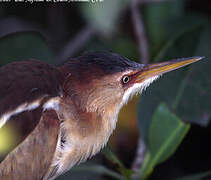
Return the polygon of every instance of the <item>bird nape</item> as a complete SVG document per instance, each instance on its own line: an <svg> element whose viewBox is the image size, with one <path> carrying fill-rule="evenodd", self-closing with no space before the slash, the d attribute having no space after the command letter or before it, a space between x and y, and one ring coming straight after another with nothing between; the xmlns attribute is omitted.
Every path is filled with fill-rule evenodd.
<svg viewBox="0 0 211 180"><path fill-rule="evenodd" d="M102 149L106 144L112 132L115 128L120 108L135 94L143 91L151 83L161 75L165 73L200 60L201 57L184 58L171 61L153 64L149 65L139 64L115 53L101 52L88 53L76 58L72 58L63 65L58 67L53 66L34 60L14 62L1 67L0 72L0 133L9 129L9 137L13 137L8 146L0 147L0 179L9 180L27 180L54 179L61 174L65 172L75 165L86 160L94 155Z"/></svg>

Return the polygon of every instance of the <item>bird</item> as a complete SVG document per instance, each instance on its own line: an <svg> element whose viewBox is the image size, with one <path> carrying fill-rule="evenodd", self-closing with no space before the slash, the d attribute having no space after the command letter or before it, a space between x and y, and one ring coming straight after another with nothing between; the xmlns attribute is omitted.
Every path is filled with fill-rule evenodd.
<svg viewBox="0 0 211 180"><path fill-rule="evenodd" d="M122 106L127 103L130 98L146 89L155 80L165 73L182 67L200 60L203 57L193 57L176 59L169 61L159 62L152 64L140 64L116 53L104 51L96 51L92 52L87 52L77 57L71 58L63 64L58 66L50 65L34 59L14 62L8 64L0 67L0 132L6 129L10 128L9 133L13 135L16 139L7 151L0 155L0 179L5 180L52 180L69 170L75 165L85 161L93 156L101 150L107 143L109 138L116 126L119 112Z"/></svg>

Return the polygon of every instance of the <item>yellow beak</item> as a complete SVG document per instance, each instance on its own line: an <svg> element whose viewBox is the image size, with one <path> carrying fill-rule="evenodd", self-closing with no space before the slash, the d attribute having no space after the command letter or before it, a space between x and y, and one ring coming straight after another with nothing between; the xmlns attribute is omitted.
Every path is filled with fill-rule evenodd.
<svg viewBox="0 0 211 180"><path fill-rule="evenodd" d="M170 61L158 63L153 64L145 65L140 72L137 73L136 83L140 83L147 79L164 74L165 73L182 67L200 60L204 58L205 57L191 57L189 58L183 58Z"/></svg>

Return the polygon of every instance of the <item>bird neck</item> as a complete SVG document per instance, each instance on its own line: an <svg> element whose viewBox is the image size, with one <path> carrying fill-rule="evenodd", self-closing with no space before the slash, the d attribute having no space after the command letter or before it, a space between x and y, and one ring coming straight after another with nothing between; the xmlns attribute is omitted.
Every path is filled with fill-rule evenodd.
<svg viewBox="0 0 211 180"><path fill-rule="evenodd" d="M114 130L118 116L119 110L118 105L119 103L117 102L111 106L105 107L102 109L98 109L95 111L89 111L86 109L82 108L72 101L71 97L66 97L68 98L62 99L60 109L61 107L61 113L60 117L64 120L61 122L67 123L67 127L74 126L72 130L71 128L71 133L74 132L76 133L78 137L86 138L87 137L93 136L95 137L110 135L113 130Z"/></svg>
<svg viewBox="0 0 211 180"><path fill-rule="evenodd" d="M57 148L56 154L53 163L58 170L58 174L66 171L76 164L84 161L88 158L94 155L98 152L105 146L108 140L116 125L117 120L118 116L118 108L117 104L110 107L106 107L106 112L105 110L99 111L101 110L90 112L79 107L74 102L71 97L67 97L60 100L60 110L58 115L61 121L61 126L59 138L60 143L58 143Z"/></svg>

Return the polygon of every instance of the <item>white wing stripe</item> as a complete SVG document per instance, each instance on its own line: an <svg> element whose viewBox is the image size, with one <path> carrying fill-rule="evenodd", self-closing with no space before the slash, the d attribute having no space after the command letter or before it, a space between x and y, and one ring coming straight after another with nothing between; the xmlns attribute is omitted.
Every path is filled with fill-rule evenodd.
<svg viewBox="0 0 211 180"><path fill-rule="evenodd" d="M35 109L40 106L41 102L43 98L43 97L39 99L30 103L24 103L20 105L15 109L11 111L7 112L0 116L0 128L9 120L11 116L16 115L20 113L25 111L29 111Z"/></svg>
<svg viewBox="0 0 211 180"><path fill-rule="evenodd" d="M59 109L59 107L60 97L56 97L49 99L43 106L43 111L44 111L48 109L54 109L56 111L60 110Z"/></svg>

